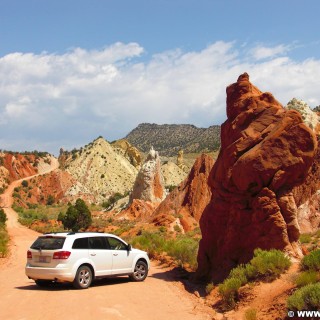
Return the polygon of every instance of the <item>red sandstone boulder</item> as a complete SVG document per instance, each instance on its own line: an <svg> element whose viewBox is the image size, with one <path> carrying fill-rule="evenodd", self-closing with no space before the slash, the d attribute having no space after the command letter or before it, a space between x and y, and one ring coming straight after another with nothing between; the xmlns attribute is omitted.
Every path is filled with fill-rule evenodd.
<svg viewBox="0 0 320 320"><path fill-rule="evenodd" d="M176 221L186 232L197 227L202 213L209 202L211 198L211 190L208 185L208 177L215 161L209 156L203 153L201 156L197 158L188 176L178 187L174 189L158 207L152 215L152 223L165 226L173 227Z"/></svg>
<svg viewBox="0 0 320 320"><path fill-rule="evenodd" d="M269 93L263 93L249 82L249 76L245 73L239 77L237 82L227 87L227 114L228 118L221 128L221 148L219 156L209 176L209 184L212 190L212 197L201 218L200 223L202 234L198 256L198 277L217 280L226 275L237 264L247 262L252 256L254 249L258 247L265 249L277 248L297 256L302 253L298 241L300 231L297 216L297 206L292 190L304 181L314 158L317 142L313 132L303 122L301 116L297 111L284 109L278 101Z"/></svg>

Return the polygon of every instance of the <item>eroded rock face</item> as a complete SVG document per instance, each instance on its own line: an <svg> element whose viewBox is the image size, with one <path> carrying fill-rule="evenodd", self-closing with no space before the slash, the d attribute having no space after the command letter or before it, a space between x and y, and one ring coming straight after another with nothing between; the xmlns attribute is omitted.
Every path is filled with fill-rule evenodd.
<svg viewBox="0 0 320 320"><path fill-rule="evenodd" d="M158 152L151 148L147 157L138 174L133 187L133 190L130 196L130 203L132 203L133 199L138 199L146 201L155 202L161 202L165 197L165 192L162 174L161 171L161 165L160 158Z"/></svg>
<svg viewBox="0 0 320 320"><path fill-rule="evenodd" d="M203 153L196 161L186 179L168 195L164 201L158 207L153 214L152 222L155 224L173 228L175 224L181 225L184 231L189 231L197 227L202 213L204 209L207 205L211 198L211 190L208 185L208 176L213 166L214 160L209 156Z"/></svg>
<svg viewBox="0 0 320 320"><path fill-rule="evenodd" d="M200 223L202 234L198 256L198 277L219 280L229 272L237 264L246 262L251 258L255 248L269 249L274 248L285 250L290 254L298 256L301 252L298 242L300 231L297 215L297 206L292 191L294 187L302 183L305 179L312 163L317 146L317 142L314 134L303 122L301 116L297 111L284 109L278 101L269 93L263 93L249 81L249 76L245 73L239 77L237 82L227 87L227 121L222 125L221 134L221 151L209 177L209 184L212 190L212 197L201 218Z"/></svg>

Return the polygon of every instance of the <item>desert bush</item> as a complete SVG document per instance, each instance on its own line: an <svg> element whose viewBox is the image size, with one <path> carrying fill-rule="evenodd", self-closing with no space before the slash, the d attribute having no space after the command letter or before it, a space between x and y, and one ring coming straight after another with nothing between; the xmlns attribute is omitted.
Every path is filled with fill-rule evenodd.
<svg viewBox="0 0 320 320"><path fill-rule="evenodd" d="M53 195L48 195L46 203L48 205L53 205L55 201L55 199Z"/></svg>
<svg viewBox="0 0 320 320"><path fill-rule="evenodd" d="M302 287L312 283L316 283L319 279L319 277L316 271L306 271L301 273L300 273L295 280L295 282L298 287Z"/></svg>
<svg viewBox="0 0 320 320"><path fill-rule="evenodd" d="M28 181L24 180L23 179L22 183L21 183L23 187L28 187Z"/></svg>
<svg viewBox="0 0 320 320"><path fill-rule="evenodd" d="M130 240L132 245L143 250L147 251L151 258L153 258L162 253L165 252L175 260L178 264L183 265L186 263L189 264L192 269L196 269L197 263L197 254L199 243L199 241L184 235L180 235L175 239L170 239L165 233L161 232L150 232L144 231L139 235Z"/></svg>
<svg viewBox="0 0 320 320"><path fill-rule="evenodd" d="M317 283L313 284L309 284L295 291L293 295L289 297L287 302L287 306L289 310L315 310L319 308L320 302L320 283Z"/></svg>
<svg viewBox="0 0 320 320"><path fill-rule="evenodd" d="M192 269L196 269L197 265L197 253L199 245L199 243L197 240L183 236L179 237L176 238L178 239L173 239L169 241L168 240L166 251L169 255L175 259L179 264L183 265L184 263L188 263Z"/></svg>
<svg viewBox="0 0 320 320"><path fill-rule="evenodd" d="M229 273L229 278L235 278L240 280L242 286L248 282L247 273L246 265L244 265L242 264L237 267L231 270L230 275Z"/></svg>
<svg viewBox="0 0 320 320"><path fill-rule="evenodd" d="M221 296L226 308L231 309L235 306L236 301L238 298L238 290L241 286L241 280L236 278L227 278L223 283L219 285L219 292L220 296Z"/></svg>
<svg viewBox="0 0 320 320"><path fill-rule="evenodd" d="M7 221L7 217L3 209L0 209L0 227L5 225L6 221Z"/></svg>
<svg viewBox="0 0 320 320"><path fill-rule="evenodd" d="M9 237L7 232L4 226L0 227L0 257L5 257L7 255L8 249L8 245Z"/></svg>
<svg viewBox="0 0 320 320"><path fill-rule="evenodd" d="M320 249L318 249L311 252L311 253L303 257L301 264L303 270L311 270L320 271Z"/></svg>
<svg viewBox="0 0 320 320"><path fill-rule="evenodd" d="M214 284L211 282L207 284L205 290L208 295L209 295L214 288Z"/></svg>
<svg viewBox="0 0 320 320"><path fill-rule="evenodd" d="M311 235L307 233L308 234L301 234L299 238L300 243L303 244L310 243L312 239L312 236Z"/></svg>
<svg viewBox="0 0 320 320"><path fill-rule="evenodd" d="M290 259L285 256L283 252L279 250L273 249L269 251L258 249L254 250L254 256L250 263L253 267L251 276L254 278L265 277L269 277L273 278L278 276L290 267L291 263Z"/></svg>
<svg viewBox="0 0 320 320"><path fill-rule="evenodd" d="M249 310L248 308L245 312L244 317L245 320L256 320L257 318L257 310L252 308L251 308Z"/></svg>

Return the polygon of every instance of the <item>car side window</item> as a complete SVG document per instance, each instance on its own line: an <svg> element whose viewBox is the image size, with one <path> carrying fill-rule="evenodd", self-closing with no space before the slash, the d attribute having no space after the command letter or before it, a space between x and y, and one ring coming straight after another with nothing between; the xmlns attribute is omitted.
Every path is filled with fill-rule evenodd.
<svg viewBox="0 0 320 320"><path fill-rule="evenodd" d="M76 238L73 244L72 249L88 249L89 247L88 242L88 238L78 238L77 240Z"/></svg>
<svg viewBox="0 0 320 320"><path fill-rule="evenodd" d="M124 243L117 239L112 237L108 237L108 241L110 245L110 248L113 250L127 250L127 246Z"/></svg>
<svg viewBox="0 0 320 320"><path fill-rule="evenodd" d="M106 237L90 237L89 240L89 247L90 249L103 250L110 249L109 244L106 240Z"/></svg>

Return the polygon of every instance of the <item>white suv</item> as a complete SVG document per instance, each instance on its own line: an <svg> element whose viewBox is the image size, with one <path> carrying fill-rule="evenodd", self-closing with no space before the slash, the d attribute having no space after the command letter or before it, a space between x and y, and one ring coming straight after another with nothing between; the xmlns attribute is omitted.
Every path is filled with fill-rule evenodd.
<svg viewBox="0 0 320 320"><path fill-rule="evenodd" d="M84 232L85 233L71 233L51 233L40 236L31 246L27 253L27 263L25 268L25 272L29 279L35 280L36 284L40 286L44 286L54 282L72 282L75 287L81 289L88 288L94 279L106 277L128 275L134 281L143 281L147 276L150 266L150 262L146 252L133 248L120 238L112 234Z"/></svg>

